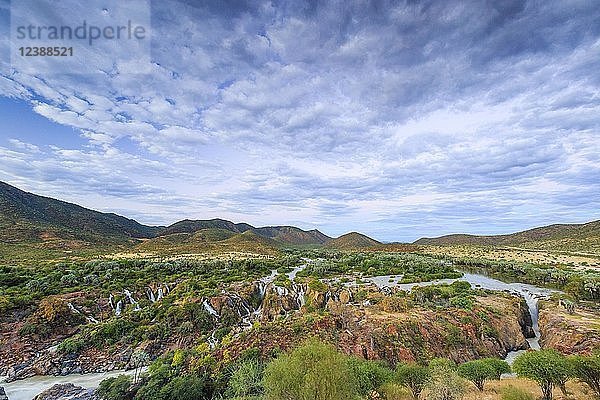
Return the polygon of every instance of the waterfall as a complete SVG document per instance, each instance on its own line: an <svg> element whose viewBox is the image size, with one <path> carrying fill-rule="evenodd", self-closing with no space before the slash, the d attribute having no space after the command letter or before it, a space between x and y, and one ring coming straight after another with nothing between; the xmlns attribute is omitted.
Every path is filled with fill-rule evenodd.
<svg viewBox="0 0 600 400"><path fill-rule="evenodd" d="M219 315L215 309L211 306L207 299L206 298L203 302L203 305L207 312L212 315L218 318L219 316Z"/></svg>
<svg viewBox="0 0 600 400"><path fill-rule="evenodd" d="M83 315L86 319L87 322L95 323L99 323L98 322L94 317L85 315L85 314L76 308L72 303L68 302L67 304L69 308L73 313Z"/></svg>
<svg viewBox="0 0 600 400"><path fill-rule="evenodd" d="M134 305L134 310L136 311L140 311L141 309L137 301L133 298L132 294L129 290L125 289L123 293L125 294L128 299L130 303L130 304Z"/></svg>
<svg viewBox="0 0 600 400"><path fill-rule="evenodd" d="M119 300L116 305L115 310L115 314L116 316L120 316L122 312L122 300Z"/></svg>

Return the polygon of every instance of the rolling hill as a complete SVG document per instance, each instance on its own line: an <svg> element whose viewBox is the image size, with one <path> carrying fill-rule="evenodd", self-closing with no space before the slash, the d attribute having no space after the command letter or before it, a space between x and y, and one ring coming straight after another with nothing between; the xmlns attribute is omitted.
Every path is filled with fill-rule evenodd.
<svg viewBox="0 0 600 400"><path fill-rule="evenodd" d="M367 236L357 232L350 232L330 241L325 245L326 247L341 250L348 250L366 248L382 244L380 242Z"/></svg>
<svg viewBox="0 0 600 400"><path fill-rule="evenodd" d="M281 243L274 240L256 234L250 230L240 233L235 233L229 230L218 228L202 229L194 233L176 233L160 236L150 239L145 240L134 248L135 251L156 253L163 254L188 254L211 253L242 252L264 254L273 254L277 253Z"/></svg>
<svg viewBox="0 0 600 400"><path fill-rule="evenodd" d="M200 220L182 220L167 227L143 225L134 220L111 213L104 213L92 210L70 203L26 192L0 181L0 242L13 244L34 243L52 244L56 247L78 247L86 245L125 244L137 243L141 239L152 239L144 246L151 247L196 246L200 243L206 243L229 239L236 235L250 232L259 238L247 239L251 236L244 237L245 248L251 242L261 242L261 246L302 245L321 245L332 239L315 229L306 231L292 226L279 226L257 227L244 223L236 223L222 219ZM264 238L265 242L258 239Z"/></svg>
<svg viewBox="0 0 600 400"><path fill-rule="evenodd" d="M435 238L422 238L414 242L414 244L421 245L440 245L444 246L455 245L509 246L520 246L532 248L549 249L551 248L561 250L565 247L575 250L579 248L589 248L591 244L600 243L600 220L581 224L557 224L535 228L511 234L499 235L483 236L460 234L447 235Z"/></svg>
<svg viewBox="0 0 600 400"><path fill-rule="evenodd" d="M147 238L155 236L162 228L143 225L133 220L111 213L104 213L92 210L70 203L29 193L0 181L0 241L11 243L46 241L56 239L63 239L96 243L115 242L126 242L134 238Z"/></svg>
<svg viewBox="0 0 600 400"><path fill-rule="evenodd" d="M210 220L183 220L176 223L165 228L158 233L160 236L169 235L176 233L193 233L207 229L220 229L229 231L235 233L244 233L250 231L259 236L277 241L283 244L296 245L321 245L332 239L316 229L307 231L291 226L279 226L257 227L244 223L235 223L221 219L212 219Z"/></svg>

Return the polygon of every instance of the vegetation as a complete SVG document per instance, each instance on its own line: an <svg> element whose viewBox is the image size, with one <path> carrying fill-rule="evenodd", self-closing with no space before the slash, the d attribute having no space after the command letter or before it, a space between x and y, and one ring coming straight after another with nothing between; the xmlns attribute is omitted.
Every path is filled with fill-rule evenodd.
<svg viewBox="0 0 600 400"><path fill-rule="evenodd" d="M464 378L470 381L481 391L483 391L485 382L492 379L499 379L502 372L499 371L510 371L510 367L504 362L505 366L500 364L503 361L497 362L492 362L485 360L477 360L473 361L467 362L458 367L458 374Z"/></svg>
<svg viewBox="0 0 600 400"><path fill-rule="evenodd" d="M430 378L430 372L428 367L412 363L407 364L399 364L396 369L395 380L401 385L409 388L414 398L419 399L420 395Z"/></svg>
<svg viewBox="0 0 600 400"><path fill-rule="evenodd" d="M306 400L310 399L321 400L352 399L359 395L358 388L353 381L352 371L345 357L340 354L332 347L316 342L312 342L295 350L290 354L281 356L269 364L265 371L265 389L267 399L277 400L282 399L291 399Z"/></svg>
<svg viewBox="0 0 600 400"><path fill-rule="evenodd" d="M566 382L572 375L571 367L565 357L554 350L542 350L538 351L530 351L518 356L512 367L518 376L534 380L541 388L543 400L552 400L553 396L553 388L557 386L563 389Z"/></svg>
<svg viewBox="0 0 600 400"><path fill-rule="evenodd" d="M592 355L588 356L576 355L569 357L569 363L571 364L573 376L586 384L590 387L597 397L600 397L600 352L596 352Z"/></svg>

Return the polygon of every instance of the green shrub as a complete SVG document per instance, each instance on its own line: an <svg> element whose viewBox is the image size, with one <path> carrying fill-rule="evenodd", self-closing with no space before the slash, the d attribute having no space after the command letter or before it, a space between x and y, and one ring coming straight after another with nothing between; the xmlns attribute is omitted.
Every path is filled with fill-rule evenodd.
<svg viewBox="0 0 600 400"><path fill-rule="evenodd" d="M427 385L428 393L427 400L454 400L461 399L464 395L466 391L465 386L465 381L457 374L455 366L451 361L442 359L432 360L430 364L430 372L431 376Z"/></svg>
<svg viewBox="0 0 600 400"><path fill-rule="evenodd" d="M131 378L126 375L119 375L118 377L114 377L108 378L102 381L99 386L97 392L101 399L106 400L127 400L131 399L132 395L130 390L131 384Z"/></svg>
<svg viewBox="0 0 600 400"><path fill-rule="evenodd" d="M226 392L230 397L243 397L260 395L264 392L263 383L263 367L256 361L245 361L234 371L229 380Z"/></svg>
<svg viewBox="0 0 600 400"><path fill-rule="evenodd" d="M366 396L377 390L385 383L391 380L393 373L389 368L380 362L366 360L355 357L349 357L348 362L356 389L361 396Z"/></svg>
<svg viewBox="0 0 600 400"><path fill-rule="evenodd" d="M399 364L397 367L394 379L401 385L409 388L414 398L418 398L420 394L430 378L429 367L424 366L413 363L408 364Z"/></svg>
<svg viewBox="0 0 600 400"><path fill-rule="evenodd" d="M501 392L501 400L535 400L534 396L527 392L522 389L513 387L509 386L502 389Z"/></svg>
<svg viewBox="0 0 600 400"><path fill-rule="evenodd" d="M552 400L552 389L557 386L563 389L566 382L572 374L571 366L565 357L554 350L550 349L535 351L529 351L518 356L513 365L514 372L520 377L528 378L534 380L540 387L542 391L542 400Z"/></svg>
<svg viewBox="0 0 600 400"><path fill-rule="evenodd" d="M304 399L327 400L350 399L359 396L351 378L351 371L347 364L346 357L339 353L333 347L315 341L311 341L288 354L279 357L271 362L266 368L264 382L267 399L277 400L284 399Z"/></svg>
<svg viewBox="0 0 600 400"><path fill-rule="evenodd" d="M77 336L73 336L64 340L60 343L58 347L58 351L64 354L71 354L73 353L78 354L85 346L84 340Z"/></svg>
<svg viewBox="0 0 600 400"><path fill-rule="evenodd" d="M569 363L571 364L573 375L581 381L587 384L594 392L600 398L600 353L597 352L590 356L582 356L578 355L569 357Z"/></svg>
<svg viewBox="0 0 600 400"><path fill-rule="evenodd" d="M457 370L459 375L464 378L472 382L476 386L478 390L483 391L485 382L488 380L493 379L496 375L496 371L493 366L481 360L476 360L474 361L470 361L460 365Z"/></svg>

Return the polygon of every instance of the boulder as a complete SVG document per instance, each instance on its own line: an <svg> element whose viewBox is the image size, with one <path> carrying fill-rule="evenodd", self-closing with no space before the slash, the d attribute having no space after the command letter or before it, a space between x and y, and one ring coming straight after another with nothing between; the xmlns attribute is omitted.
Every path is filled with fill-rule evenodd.
<svg viewBox="0 0 600 400"><path fill-rule="evenodd" d="M66 384L57 384L39 394L32 400L100 400L93 389L88 389L68 383Z"/></svg>

